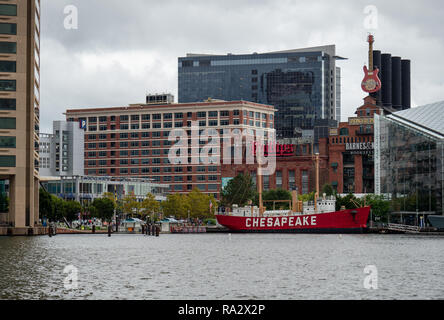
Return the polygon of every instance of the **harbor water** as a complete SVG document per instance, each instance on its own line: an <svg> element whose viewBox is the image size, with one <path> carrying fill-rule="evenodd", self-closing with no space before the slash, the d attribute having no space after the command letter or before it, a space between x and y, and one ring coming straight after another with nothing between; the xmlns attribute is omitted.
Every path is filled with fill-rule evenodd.
<svg viewBox="0 0 444 320"><path fill-rule="evenodd" d="M163 234L159 237L136 235L111 235L58 235L54 237L0 237L0 299L272 299L292 300L297 299L444 299L444 237L409 235L377 235L371 234L353 235L275 234ZM368 287L366 279L372 275L372 287ZM364 272L367 266L371 266L372 273ZM77 288L66 286L72 284L76 279Z"/></svg>

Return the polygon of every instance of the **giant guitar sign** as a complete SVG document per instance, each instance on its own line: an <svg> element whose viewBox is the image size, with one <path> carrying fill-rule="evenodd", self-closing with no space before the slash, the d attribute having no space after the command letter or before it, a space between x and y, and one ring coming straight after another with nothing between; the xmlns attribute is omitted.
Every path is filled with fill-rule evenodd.
<svg viewBox="0 0 444 320"><path fill-rule="evenodd" d="M370 34L368 37L369 49L369 66L364 66L364 70L365 76L362 82L361 86L363 91L369 93L374 93L380 90L382 85L378 75L380 70L377 68L373 68L373 50L374 36Z"/></svg>

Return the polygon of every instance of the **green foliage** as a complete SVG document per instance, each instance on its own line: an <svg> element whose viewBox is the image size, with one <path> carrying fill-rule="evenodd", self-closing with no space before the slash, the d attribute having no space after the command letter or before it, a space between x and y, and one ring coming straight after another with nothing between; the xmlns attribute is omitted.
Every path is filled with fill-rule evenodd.
<svg viewBox="0 0 444 320"><path fill-rule="evenodd" d="M196 218L206 218L213 217L215 212L217 208L217 203L213 196L214 195L209 195L202 193L199 189L195 188L187 195L191 212L191 217ZM211 213L210 211L210 202L212 203Z"/></svg>
<svg viewBox="0 0 444 320"><path fill-rule="evenodd" d="M189 217L192 218L197 218L201 219L206 218L213 218L217 208L217 203L213 196L202 193L200 190L195 188L188 194L172 194L168 195L166 201L161 202L161 208L165 216L173 216L180 219L184 219ZM210 201L212 203L212 207L210 211Z"/></svg>
<svg viewBox="0 0 444 320"><path fill-rule="evenodd" d="M367 195L365 199L365 205L371 207L373 217L379 217L380 221L383 222L388 222L388 215L390 211L390 201L384 199L384 197L379 195Z"/></svg>
<svg viewBox="0 0 444 320"><path fill-rule="evenodd" d="M304 194L298 195L298 200L304 202L314 201L315 193L316 192L312 192L308 194Z"/></svg>
<svg viewBox="0 0 444 320"><path fill-rule="evenodd" d="M255 186L250 175L248 174L244 175L240 174L233 179L229 181L227 185L221 193L222 199L222 204L225 206L230 207L234 204L237 204L241 207L247 205L249 201L254 199L256 192Z"/></svg>
<svg viewBox="0 0 444 320"><path fill-rule="evenodd" d="M57 221L61 220L65 217L69 222L78 219L78 213L82 211L82 207L80 203L76 201L67 201L50 194L42 188L40 188L39 193L39 206L40 216L45 217L51 221Z"/></svg>
<svg viewBox="0 0 444 320"><path fill-rule="evenodd" d="M281 189L277 189L275 190L267 190L262 193L262 197L264 206L267 210L273 210L273 202L268 202L264 200L290 200L292 199L291 192ZM275 209L278 210L285 210L289 209L289 202L285 203L277 202L279 203L275 203ZM259 204L259 199L258 194L256 194L253 202L257 207Z"/></svg>
<svg viewBox="0 0 444 320"><path fill-rule="evenodd" d="M72 221L78 219L78 213L82 211L82 207L79 202L75 201L64 201L64 206L63 208L64 212L63 216L64 215L68 221Z"/></svg>
<svg viewBox="0 0 444 320"><path fill-rule="evenodd" d="M113 217L115 205L113 201L106 197L104 198L98 198L93 201L91 206L93 209L91 213L93 217L99 218L103 221L111 221L112 217Z"/></svg>
<svg viewBox="0 0 444 320"><path fill-rule="evenodd" d="M216 225L217 222L216 219L212 218L206 218L208 219L204 219L203 222L204 224L211 225Z"/></svg>
<svg viewBox="0 0 444 320"><path fill-rule="evenodd" d="M322 196L325 192L326 196L331 196L335 195L336 192L335 191L331 184L325 184L322 188L321 194L318 196Z"/></svg>
<svg viewBox="0 0 444 320"><path fill-rule="evenodd" d="M136 196L132 194L125 196L122 200L122 210L124 214L130 216L131 218L133 214L138 215L141 207L141 203L138 202L136 197L134 197Z"/></svg>
<svg viewBox="0 0 444 320"><path fill-rule="evenodd" d="M336 205L336 210L340 210L343 205L347 209L353 209L357 207L367 206L371 207L373 217L379 217L381 222L388 222L388 215L390 211L390 201L385 200L383 196L375 195L366 195L365 198L360 199L356 198L353 194L349 194L344 197L337 196Z"/></svg>
<svg viewBox="0 0 444 320"><path fill-rule="evenodd" d="M146 217L148 215L152 215L160 209L160 203L156 200L154 195L150 193L148 193L145 198L140 205L142 216Z"/></svg>
<svg viewBox="0 0 444 320"><path fill-rule="evenodd" d="M40 188L39 191L39 209L40 215L41 217L45 217L51 220L54 220L54 204L52 200L53 199L51 195L42 188Z"/></svg>
<svg viewBox="0 0 444 320"><path fill-rule="evenodd" d="M173 216L177 218L187 218L189 210L191 211L190 205L188 197L184 194L168 194L166 200L161 203L161 208L165 216Z"/></svg>
<svg viewBox="0 0 444 320"><path fill-rule="evenodd" d="M355 201L356 203L357 199L357 198L351 193L344 197L337 195L336 200L336 211L338 211L343 207L346 209L352 209L356 208L356 206L351 200Z"/></svg>

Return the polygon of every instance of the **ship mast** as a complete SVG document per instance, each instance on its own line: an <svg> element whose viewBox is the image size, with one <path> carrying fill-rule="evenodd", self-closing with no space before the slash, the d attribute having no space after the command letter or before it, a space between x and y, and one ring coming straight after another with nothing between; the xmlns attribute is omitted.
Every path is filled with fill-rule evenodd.
<svg viewBox="0 0 444 320"><path fill-rule="evenodd" d="M261 217L263 216L263 212L264 212L263 208L262 191L262 175L261 166L262 165L258 164L257 171L257 186L259 197L259 213Z"/></svg>
<svg viewBox="0 0 444 320"><path fill-rule="evenodd" d="M319 153L316 153L314 159L315 157L315 176L316 190L314 198L315 212L316 213L318 213L317 202L317 200L319 196Z"/></svg>

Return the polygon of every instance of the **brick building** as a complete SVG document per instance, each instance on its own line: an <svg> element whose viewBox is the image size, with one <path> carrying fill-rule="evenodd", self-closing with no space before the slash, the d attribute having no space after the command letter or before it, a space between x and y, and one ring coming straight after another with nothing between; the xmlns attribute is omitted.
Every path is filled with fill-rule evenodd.
<svg viewBox="0 0 444 320"><path fill-rule="evenodd" d="M202 192L213 194L218 198L221 186L221 167L219 162L205 165L201 163L194 164L192 153L191 130L192 121L197 121L200 130L209 129L216 129L220 133L224 129L256 130L261 129L265 131L266 135L274 133L274 115L275 109L271 106L243 101L225 101L209 99L205 102L173 104L136 104L124 107L80 109L66 111L66 117L68 121L77 121L85 130L84 149L85 175L96 176L111 176L141 178L147 178L157 183L163 183L171 185L170 192L187 193L197 186ZM188 162L171 164L168 157L169 151L174 142L168 140L170 131L177 128L182 128L186 130L188 135ZM196 144L200 151L207 142L201 140Z"/></svg>
<svg viewBox="0 0 444 320"><path fill-rule="evenodd" d="M347 122L341 122L338 128L330 129L328 144L329 172L329 180L333 187L340 193L374 193L374 187L374 114L382 114L382 109L376 105L376 101L372 96L367 96L364 100L364 105L358 108L356 112L357 117L349 118Z"/></svg>
<svg viewBox="0 0 444 320"><path fill-rule="evenodd" d="M299 193L306 194L315 191L315 170L313 154L313 144L289 144L285 145L277 144L275 148L276 156L276 170L274 174L269 176L263 176L262 183L262 190L276 189L293 190L297 189ZM244 174L248 173L253 177L253 181L257 184L257 165L251 164L244 164L240 165L222 165L222 177L229 179L239 174ZM319 138L320 170L320 186L329 182L328 163L328 159L327 138Z"/></svg>

